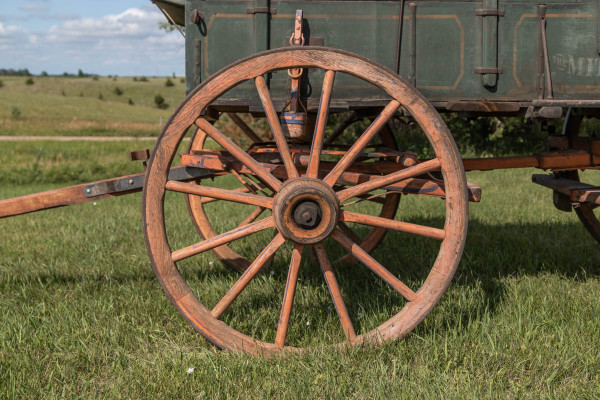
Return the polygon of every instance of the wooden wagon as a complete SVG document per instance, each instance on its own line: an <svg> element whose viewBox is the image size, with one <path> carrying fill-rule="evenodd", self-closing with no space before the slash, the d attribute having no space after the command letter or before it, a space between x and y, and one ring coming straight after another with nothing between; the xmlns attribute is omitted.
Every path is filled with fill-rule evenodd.
<svg viewBox="0 0 600 400"><path fill-rule="evenodd" d="M594 210L600 203L600 188L579 181L579 170L596 170L600 161L600 140L578 136L582 118L598 116L600 105L600 37L598 1L536 3L489 0L468 2L398 1L272 1L154 0L167 19L185 34L187 96L166 125L152 153L132 152L132 159L150 160L145 173L0 201L0 217L9 216L130 193L143 190L143 222L148 254L162 287L182 316L202 335L220 348L267 353L300 349L285 341L303 257L321 268L348 344L375 343L405 336L432 310L449 285L460 261L466 239L469 201L480 201L482 189L466 180L465 171L533 167L553 172L533 176L533 181L552 189L556 207L564 211L574 210L592 236L600 241L600 223ZM548 152L522 156L463 160L439 112L457 112L464 116L520 116L543 121L565 117L563 133L550 136ZM238 296L279 250L290 262L274 338L269 343L257 339L234 318L224 322L223 315ZM376 326L356 332L334 271L353 261L364 265L403 299L402 306ZM383 266L371 254L390 230L424 237L437 244L420 287L409 287L392 266ZM185 280L177 265L210 250L224 263L241 274L225 295L208 309ZM184 193L190 217L203 240L178 248L172 248L168 202L174 197L166 192ZM444 213L440 226L402 221L396 215L402 195L438 198ZM227 201L243 205L235 229L219 231L208 204ZM392 123L418 129L427 145L415 150L400 148ZM245 257L230 244L254 234L267 239L254 259ZM332 263L329 254L331 245L340 246L348 253ZM245 137L235 137L219 128L235 124ZM188 149L181 156L178 152L186 135L192 138ZM268 127L268 134L255 127Z"/></svg>

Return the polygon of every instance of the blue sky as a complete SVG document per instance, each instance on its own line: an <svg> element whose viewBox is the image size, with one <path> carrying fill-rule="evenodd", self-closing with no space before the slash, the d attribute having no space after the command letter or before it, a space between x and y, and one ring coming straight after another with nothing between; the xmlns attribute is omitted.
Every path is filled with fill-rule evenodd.
<svg viewBox="0 0 600 400"><path fill-rule="evenodd" d="M184 74L184 40L177 30L168 34L158 28L158 22L165 20L163 14L148 0L0 0L0 68L27 68L33 73L47 72L51 74L74 73L80 68L86 72L106 75L110 74L123 76Z"/></svg>

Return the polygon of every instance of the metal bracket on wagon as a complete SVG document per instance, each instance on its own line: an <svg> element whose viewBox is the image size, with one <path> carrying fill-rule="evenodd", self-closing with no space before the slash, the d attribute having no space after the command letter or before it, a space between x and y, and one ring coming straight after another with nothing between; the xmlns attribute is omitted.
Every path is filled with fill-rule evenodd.
<svg viewBox="0 0 600 400"><path fill-rule="evenodd" d="M84 186L83 191L83 195L88 198L111 194L124 193L132 191L140 191L143 187L145 174L140 174L121 178L117 178L101 182L94 183ZM184 167L172 168L168 177L169 180L182 181L204 178L214 175L211 171L197 168L188 167Z"/></svg>

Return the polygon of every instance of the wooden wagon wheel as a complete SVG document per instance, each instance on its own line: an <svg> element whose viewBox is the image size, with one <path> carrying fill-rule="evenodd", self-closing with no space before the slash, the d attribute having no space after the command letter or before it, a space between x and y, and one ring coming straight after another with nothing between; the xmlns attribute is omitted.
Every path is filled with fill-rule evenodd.
<svg viewBox="0 0 600 400"><path fill-rule="evenodd" d="M600 242L600 221L597 215L599 211L595 211L599 206L585 202L574 208L574 209L578 217L584 226L596 241ZM573 113L571 108L567 114L563 132L569 139L571 141L578 137L583 117ZM578 170L566 171L558 172L558 175L568 179L579 181L580 178Z"/></svg>
<svg viewBox="0 0 600 400"><path fill-rule="evenodd" d="M205 197L186 194L185 196L188 209L198 233L206 240L218 235L210 220L209 213L204 206L212 199ZM345 232L358 243L360 247L368 253L372 253L381 242L387 233L387 229L375 227L369 227L369 231L361 238L357 237L346 224L342 226ZM223 262L232 269L242 272L251 265L251 261L244 257L227 245L222 245L211 250ZM400 194L391 193L378 199L382 201L381 209L379 214L379 218L393 219L396 214L400 200ZM398 150L398 145L387 123L380 131L379 136L383 145L394 150ZM207 137L206 133L201 130L197 130L190 143L189 150L199 151L204 149ZM259 217L270 211L258 206L241 218L238 227L253 222ZM260 138L242 121L238 122L255 144L261 143ZM355 262L354 258L348 253L341 261L346 262ZM352 124L345 121L340 126L340 134ZM239 117L232 114L233 118Z"/></svg>
<svg viewBox="0 0 600 400"><path fill-rule="evenodd" d="M419 92L391 71L362 57L338 50L314 47L305 47L301 49L280 49L264 52L239 61L216 73L188 96L169 121L155 146L146 175L143 198L144 233L151 263L166 294L185 319L210 342L224 349L241 350L251 353L271 353L294 348L284 346L304 246L313 246L317 255L348 343L378 343L384 340L405 336L431 311L447 288L459 263L466 237L468 208L466 179L459 154L450 133L437 112ZM346 73L364 80L382 89L391 99L382 112L349 150L325 176L320 174L319 165L325 121L318 122L311 149L311 154L305 177L301 177L289 154L288 146L281 131L263 75L269 72L292 68L318 68L326 71L319 117L326 120L335 73ZM272 127L288 178L283 183L200 116L206 107L230 89L247 80L254 80ZM267 207L273 211L273 215L257 222L173 252L168 242L165 220L165 194L166 190L202 195ZM167 175L179 144L186 132L195 123L277 193L273 198L167 180ZM432 159L336 192L332 188L362 150L401 105L408 110L428 138L435 155ZM338 242L407 301L400 311L372 330L359 335L355 332L322 241L328 237ZM444 179L446 200L444 229L440 229L344 211L344 201L435 170L441 170ZM221 320L221 316L271 257L287 240L293 244L289 271L274 343L260 341L233 328ZM201 303L181 275L176 264L180 260L275 226L278 232L231 288L211 310ZM415 292L337 229L338 221L353 222L429 237L440 242L439 252L423 284Z"/></svg>

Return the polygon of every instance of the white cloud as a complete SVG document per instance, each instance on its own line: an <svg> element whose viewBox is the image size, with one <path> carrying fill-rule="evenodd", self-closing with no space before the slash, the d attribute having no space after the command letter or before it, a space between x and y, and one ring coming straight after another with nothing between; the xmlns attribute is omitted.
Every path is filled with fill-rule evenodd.
<svg viewBox="0 0 600 400"><path fill-rule="evenodd" d="M0 67L11 67L28 68L33 71L47 70L54 73L66 71L73 72L80 68L91 73L130 75L166 75L172 72L183 73L184 67L184 39L176 32L166 33L158 28L158 22L164 20L164 16L155 7L130 8L117 15L109 15L97 18L74 18L52 26L47 32L27 32L19 28L0 24L0 45L4 48L3 53L7 53L5 49L9 46L7 57L1 56L1 59L12 60L16 65L4 66Z"/></svg>
<svg viewBox="0 0 600 400"><path fill-rule="evenodd" d="M25 31L21 28L17 26L7 25L5 26L1 21L0 24L0 39L3 37L9 37L14 35L17 33L23 32Z"/></svg>

